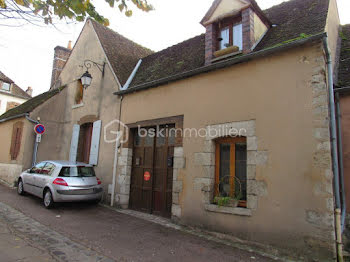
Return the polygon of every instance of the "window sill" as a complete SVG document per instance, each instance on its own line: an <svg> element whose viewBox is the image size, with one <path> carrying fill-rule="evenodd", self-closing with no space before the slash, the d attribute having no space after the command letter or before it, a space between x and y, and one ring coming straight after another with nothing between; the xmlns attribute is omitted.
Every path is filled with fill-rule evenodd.
<svg viewBox="0 0 350 262"><path fill-rule="evenodd" d="M217 57L218 58L214 58L210 61L213 62L219 61L221 60L235 56L242 54L242 50L239 51L225 55Z"/></svg>
<svg viewBox="0 0 350 262"><path fill-rule="evenodd" d="M72 108L73 109L79 108L84 106L84 103L79 103L81 104L73 105Z"/></svg>
<svg viewBox="0 0 350 262"><path fill-rule="evenodd" d="M235 208L231 207L225 207L212 204L207 204L209 205L205 205L205 210L211 212L229 214L241 216L251 216L252 214L251 210L246 208L242 208L236 207Z"/></svg>

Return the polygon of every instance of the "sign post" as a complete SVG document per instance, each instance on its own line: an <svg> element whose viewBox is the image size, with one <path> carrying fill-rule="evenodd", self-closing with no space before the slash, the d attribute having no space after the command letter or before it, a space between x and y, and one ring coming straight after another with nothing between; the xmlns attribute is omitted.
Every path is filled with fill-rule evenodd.
<svg viewBox="0 0 350 262"><path fill-rule="evenodd" d="M33 167L36 163L37 157L38 145L41 141L42 134L44 134L45 130L45 129L44 125L40 124L38 124L34 126L34 130L36 134L36 139L35 139L33 155L32 165Z"/></svg>

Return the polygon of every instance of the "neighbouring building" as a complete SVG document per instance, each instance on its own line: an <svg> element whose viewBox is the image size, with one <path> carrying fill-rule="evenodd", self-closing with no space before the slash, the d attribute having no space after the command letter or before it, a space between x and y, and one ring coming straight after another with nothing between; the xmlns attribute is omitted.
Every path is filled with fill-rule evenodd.
<svg viewBox="0 0 350 262"><path fill-rule="evenodd" d="M205 33L158 52L154 52L135 43L90 19L87 20L75 45L69 53L55 55L51 89L40 104L26 109L25 104L9 111L7 116L0 117L0 131L17 128L19 121L28 126L39 117L47 131L43 136L38 151L38 160L56 159L86 162L95 166L96 174L101 179L105 189L104 200L122 208L128 208L170 218L178 223L195 226L237 237L258 249L269 250L293 260L320 261L334 261L341 253L341 240L334 210L344 209L344 201L340 207L336 200L340 190L332 183L338 179L333 150L338 150L332 139L332 80L338 84L348 76L347 39L348 26L340 26L336 0L291 0L262 11L254 0L216 0L202 20ZM32 147L34 133L28 128L23 142L28 150ZM27 159L20 162L24 169L30 167L30 156L23 154ZM0 162L9 163L10 145ZM115 141L117 131L123 131L121 146ZM86 82L88 76L92 77L91 84ZM344 145L344 159L348 150ZM56 61L66 61L57 66ZM347 126L344 121L343 135Z"/></svg>
<svg viewBox="0 0 350 262"><path fill-rule="evenodd" d="M19 86L15 84L15 82L8 77L3 73L0 70L0 115L1 115L7 111L23 103L28 100L32 97L32 93L33 91L31 87L28 87L27 91L22 90Z"/></svg>
<svg viewBox="0 0 350 262"><path fill-rule="evenodd" d="M346 206L347 220L346 224L347 226L345 231L346 241L346 250L350 250L350 187L350 133L348 128L350 127L350 25L343 25L341 31L340 36L342 40L341 47L339 66L336 92L336 101L338 112L337 112L340 136L341 139L340 144L342 150L339 152L342 157L343 166L341 166L344 178L344 187L342 191L344 206Z"/></svg>

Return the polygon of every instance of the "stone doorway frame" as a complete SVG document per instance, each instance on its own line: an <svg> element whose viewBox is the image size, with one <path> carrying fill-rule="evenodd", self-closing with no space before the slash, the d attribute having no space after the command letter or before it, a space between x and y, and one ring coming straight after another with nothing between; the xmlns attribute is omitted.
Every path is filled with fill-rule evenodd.
<svg viewBox="0 0 350 262"><path fill-rule="evenodd" d="M177 130L183 129L183 123L184 115L176 116L151 120L142 121L126 125L129 127L129 138L128 142L123 144L118 158L117 181L116 203L124 209L129 208L130 190L132 170L133 150L133 131L135 128L161 125L174 124ZM183 141L182 132L177 132L176 137L174 150L173 173L172 204L171 215L172 213L172 219L176 220L180 218L182 213L180 202L180 196L182 192L183 185L182 180L179 180L178 172L185 167L185 159L183 147Z"/></svg>

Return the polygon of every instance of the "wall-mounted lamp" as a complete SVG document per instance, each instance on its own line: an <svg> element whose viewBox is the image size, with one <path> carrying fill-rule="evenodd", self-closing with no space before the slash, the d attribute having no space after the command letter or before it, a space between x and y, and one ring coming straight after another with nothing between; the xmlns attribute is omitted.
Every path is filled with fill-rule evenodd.
<svg viewBox="0 0 350 262"><path fill-rule="evenodd" d="M90 86L92 81L92 77L90 73L88 71L92 66L93 65L97 67L102 73L102 76L104 76L104 72L105 64L107 63L100 64L90 60L85 60L84 63L84 65L80 67L84 67L86 68L86 72L82 75L81 80L82 84L85 89Z"/></svg>

